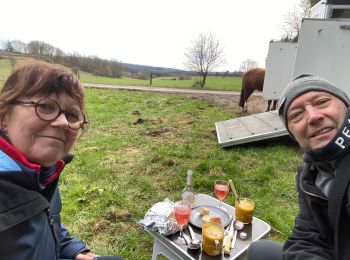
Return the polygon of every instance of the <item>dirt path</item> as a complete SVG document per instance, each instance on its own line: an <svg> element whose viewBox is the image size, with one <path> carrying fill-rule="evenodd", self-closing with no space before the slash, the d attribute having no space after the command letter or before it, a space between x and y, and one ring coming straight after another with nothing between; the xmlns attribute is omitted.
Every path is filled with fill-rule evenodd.
<svg viewBox="0 0 350 260"><path fill-rule="evenodd" d="M226 95L210 94L206 94L196 93L192 94L178 93L180 94L194 98L199 98L205 100L206 100L211 103L223 108L227 110L231 110L241 115L245 115L258 113L263 112L266 110L267 105L267 101L263 99L262 95L252 95L249 100L248 105L248 112L243 113L241 109L238 105L239 101L239 95Z"/></svg>
<svg viewBox="0 0 350 260"><path fill-rule="evenodd" d="M84 85L87 87L105 88L116 89L123 89L139 91L151 91L165 93L174 93L184 95L193 98L197 98L205 100L224 109L233 111L241 115L245 115L263 112L265 111L267 106L267 102L262 96L262 92L254 92L250 98L248 104L248 112L243 113L238 105L239 101L240 93L235 91L229 91L201 90L189 89L167 88L154 87L134 86L107 85L103 84L99 84L85 83Z"/></svg>

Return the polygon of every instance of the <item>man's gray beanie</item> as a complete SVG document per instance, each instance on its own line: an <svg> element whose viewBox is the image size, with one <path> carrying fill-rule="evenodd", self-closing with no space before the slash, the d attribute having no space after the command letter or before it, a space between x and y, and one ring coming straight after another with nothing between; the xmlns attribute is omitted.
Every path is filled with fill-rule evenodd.
<svg viewBox="0 0 350 260"><path fill-rule="evenodd" d="M279 115L281 119L288 131L289 131L287 124L288 124L287 119L287 111L293 100L305 93L311 91L315 91L326 92L338 98L344 102L348 108L349 107L350 101L346 93L341 90L328 81L320 77L309 74L302 74L293 79L286 87L283 92L280 98L279 109Z"/></svg>

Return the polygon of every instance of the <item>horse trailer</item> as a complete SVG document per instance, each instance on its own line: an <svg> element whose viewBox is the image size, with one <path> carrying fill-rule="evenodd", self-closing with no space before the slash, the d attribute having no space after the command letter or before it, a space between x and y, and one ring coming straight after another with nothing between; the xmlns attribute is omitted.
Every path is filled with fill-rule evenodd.
<svg viewBox="0 0 350 260"><path fill-rule="evenodd" d="M268 100L271 99L278 99L287 83L297 76L304 73L310 73L325 78L341 88L350 96L350 80L349 76L350 68L350 20L338 19L313 19L310 18L302 20L298 43L282 42L270 42L266 66L266 71L263 92L263 97Z"/></svg>

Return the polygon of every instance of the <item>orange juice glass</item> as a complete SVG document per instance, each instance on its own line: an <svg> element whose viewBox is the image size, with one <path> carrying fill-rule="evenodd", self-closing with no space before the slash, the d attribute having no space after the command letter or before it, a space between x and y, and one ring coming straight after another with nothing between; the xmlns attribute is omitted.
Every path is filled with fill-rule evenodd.
<svg viewBox="0 0 350 260"><path fill-rule="evenodd" d="M205 222L204 224L203 222L202 232L202 236L203 240L202 245L202 250L207 254L212 256L216 256L221 254L223 249L224 229L224 228L221 224L214 222Z"/></svg>
<svg viewBox="0 0 350 260"><path fill-rule="evenodd" d="M245 224L249 224L252 222L254 210L254 203L251 199L245 198L240 198L238 204L238 201L236 201L235 206L236 215L236 219L244 223Z"/></svg>

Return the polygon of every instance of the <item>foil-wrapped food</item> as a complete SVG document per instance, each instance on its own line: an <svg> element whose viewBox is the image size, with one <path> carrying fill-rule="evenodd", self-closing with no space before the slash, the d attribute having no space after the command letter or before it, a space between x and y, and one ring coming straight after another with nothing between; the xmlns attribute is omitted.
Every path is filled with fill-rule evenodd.
<svg viewBox="0 0 350 260"><path fill-rule="evenodd" d="M140 220L139 223L151 230L159 233L166 236L178 232L180 229L176 222L174 215L174 203L166 198L165 200L157 203L152 206L145 215L144 219Z"/></svg>

